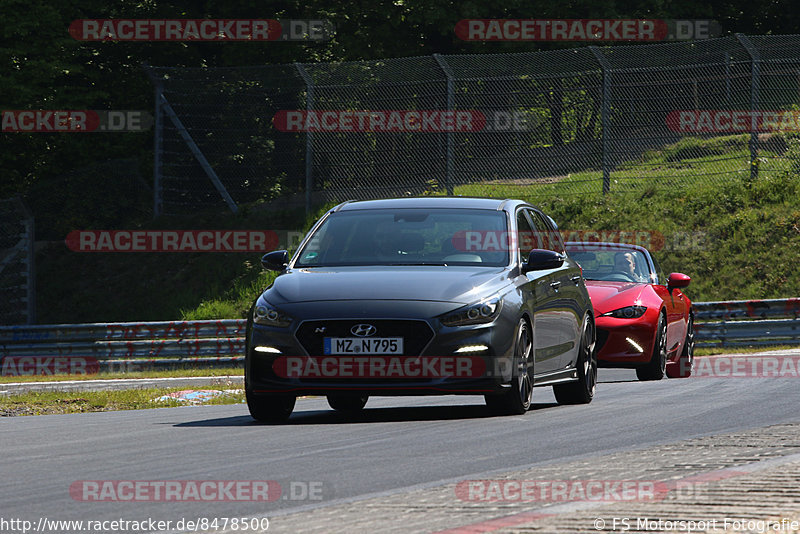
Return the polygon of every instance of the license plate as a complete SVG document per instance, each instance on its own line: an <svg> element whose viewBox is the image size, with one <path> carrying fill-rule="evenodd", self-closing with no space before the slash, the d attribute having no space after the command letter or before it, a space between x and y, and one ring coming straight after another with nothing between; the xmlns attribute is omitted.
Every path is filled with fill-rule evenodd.
<svg viewBox="0 0 800 534"><path fill-rule="evenodd" d="M326 337L324 340L324 354L329 355L352 354L403 354L403 337L379 338L363 338L357 337L335 338Z"/></svg>

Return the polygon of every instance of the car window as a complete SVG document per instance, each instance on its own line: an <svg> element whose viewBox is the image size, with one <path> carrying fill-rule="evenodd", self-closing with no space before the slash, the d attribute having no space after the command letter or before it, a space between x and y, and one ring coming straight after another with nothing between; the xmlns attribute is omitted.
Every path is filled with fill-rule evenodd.
<svg viewBox="0 0 800 534"><path fill-rule="evenodd" d="M539 248L534 230L525 214L526 210L519 210L517 213L517 247L521 263L527 261L530 251L535 248Z"/></svg>
<svg viewBox="0 0 800 534"><path fill-rule="evenodd" d="M582 266L584 278L588 280L596 280L625 282L652 283L654 277L648 265L646 256L640 251L633 249L618 247L598 247L582 245L571 245L566 248L570 256Z"/></svg>
<svg viewBox="0 0 800 534"><path fill-rule="evenodd" d="M533 210L528 210L536 228L539 239L539 247L545 249L561 253L565 252L564 245L560 235L552 226L540 212Z"/></svg>
<svg viewBox="0 0 800 534"><path fill-rule="evenodd" d="M666 285L667 278L664 273L660 266L655 257L651 253L651 258L655 267L655 272L650 274L652 283Z"/></svg>
<svg viewBox="0 0 800 534"><path fill-rule="evenodd" d="M508 234L505 214L496 210L476 209L441 209L431 210L409 209L372 209L337 212L329 215L298 254L295 267L306 267L360 265L403 265L434 264L499 266L508 264L508 247L502 243L502 238Z"/></svg>

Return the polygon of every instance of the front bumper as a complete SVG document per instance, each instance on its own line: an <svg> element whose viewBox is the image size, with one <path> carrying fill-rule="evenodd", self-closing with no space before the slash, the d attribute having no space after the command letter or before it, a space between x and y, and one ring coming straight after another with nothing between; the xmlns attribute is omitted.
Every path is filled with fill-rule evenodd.
<svg viewBox="0 0 800 534"><path fill-rule="evenodd" d="M447 328L434 319L410 319L406 318L374 319L359 317L354 319L324 318L307 319L284 329L252 324L248 332L245 367L245 379L248 393L259 395L322 395L351 392L373 395L427 395L448 394L481 395L501 392L511 379L515 322L499 320L489 324ZM323 354L323 338L349 330L352 322L376 324L381 335L404 334L406 350L403 355L357 355L339 356ZM359 359L362 372L343 372L332 363L337 359L351 363ZM481 345L489 348L478 352L455 352L460 348ZM411 373L407 370L433 367L434 373ZM294 364L291 368L299 372L289 372L287 362ZM327 367L308 365L323 362ZM396 371L387 374L387 365ZM449 373L457 368L461 372ZM420 365L421 360L429 365Z"/></svg>
<svg viewBox="0 0 800 534"><path fill-rule="evenodd" d="M599 367L633 367L649 362L652 356L657 320L654 324L646 312L642 317L635 319L621 319L610 317L597 317L596 321L597 333L597 355Z"/></svg>

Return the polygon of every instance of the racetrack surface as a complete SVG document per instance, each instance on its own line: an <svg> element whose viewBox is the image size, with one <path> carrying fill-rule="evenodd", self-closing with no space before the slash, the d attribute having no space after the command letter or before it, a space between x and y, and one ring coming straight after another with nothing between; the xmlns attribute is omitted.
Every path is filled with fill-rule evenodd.
<svg viewBox="0 0 800 534"><path fill-rule="evenodd" d="M300 399L288 425L263 425L253 422L244 405L200 406L133 411L4 418L0 435L3 481L0 490L0 516L27 519L36 523L40 518L85 520L144 519L167 520L261 516L272 518L271 533L281 531L280 517L314 508L391 495L505 472L578 461L589 465L597 458L627 451L646 450L691 438L756 429L784 423L800 422L800 389L796 378L698 378L638 383L633 371L601 369L597 395L591 405L557 406L550 388L535 389L532 410L524 416L491 417L479 397L391 397L371 398L362 416L348 418L330 410L324 398ZM84 480L206 481L274 480L284 489L281 498L273 502L86 502L70 497L70 484ZM320 492L321 499L303 499L301 493L309 485ZM308 512L308 531L333 531L315 523ZM611 466L600 462L593 467L597 479Z"/></svg>

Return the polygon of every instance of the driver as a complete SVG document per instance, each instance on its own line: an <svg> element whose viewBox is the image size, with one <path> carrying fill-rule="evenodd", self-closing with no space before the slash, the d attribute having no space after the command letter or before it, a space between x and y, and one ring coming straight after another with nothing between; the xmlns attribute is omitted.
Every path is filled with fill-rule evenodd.
<svg viewBox="0 0 800 534"><path fill-rule="evenodd" d="M615 255L615 270L622 272L635 281L641 281L641 278L638 274L636 268L636 263L634 254L630 252L620 252Z"/></svg>

